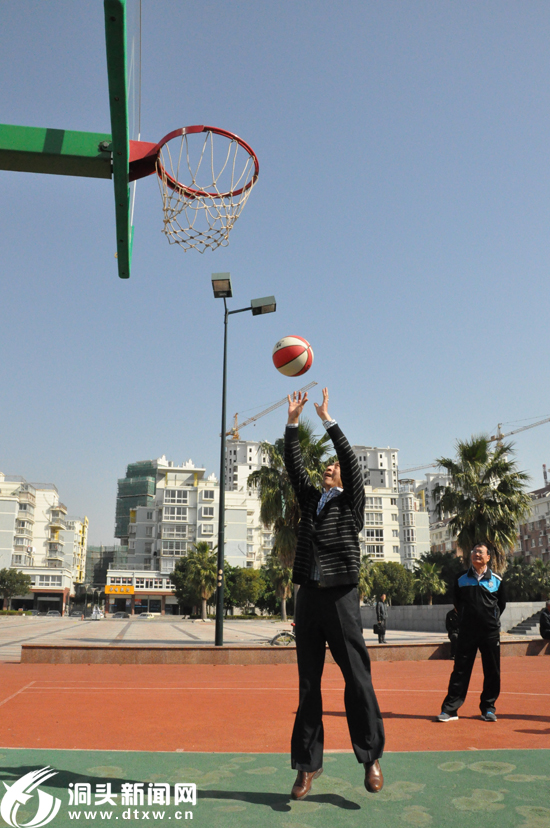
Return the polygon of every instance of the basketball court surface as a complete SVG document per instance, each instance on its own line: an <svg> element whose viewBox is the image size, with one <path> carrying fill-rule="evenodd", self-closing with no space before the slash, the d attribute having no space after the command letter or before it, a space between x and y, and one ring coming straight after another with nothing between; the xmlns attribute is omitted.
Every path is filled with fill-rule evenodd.
<svg viewBox="0 0 550 828"><path fill-rule="evenodd" d="M293 803L288 796L295 776L289 765L288 747L297 698L297 666L87 665L0 664L0 742L1 764L0 779L10 785L27 773L50 766L57 774L39 787L61 801L53 826L106 824L112 820L129 818L121 799L122 785L143 785L146 804L130 817L150 826L183 818L180 805L147 806L148 785L196 784L197 800L191 810L195 821L208 826L258 825L312 828L356 824L356 820L374 820L377 825L463 826L522 826L526 828L550 828L550 704L549 667L545 657L512 657L503 660L503 687L496 724L481 722L477 706L482 676L479 662L475 666L470 693L457 722L442 724L435 721L448 682L449 661L373 662L373 676L386 727L385 786L379 795L365 793L362 770L351 753L343 703L343 682L337 666L327 663L323 680L326 757L323 772L306 801ZM69 806L69 794L79 782L90 785L91 805ZM94 791L110 782L115 804L94 807ZM31 820L36 810L20 808L19 826Z"/></svg>

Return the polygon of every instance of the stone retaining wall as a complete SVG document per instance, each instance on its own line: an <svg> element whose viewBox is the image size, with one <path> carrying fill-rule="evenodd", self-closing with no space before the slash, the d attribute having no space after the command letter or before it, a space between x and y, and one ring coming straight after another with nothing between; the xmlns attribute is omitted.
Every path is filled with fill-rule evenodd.
<svg viewBox="0 0 550 828"><path fill-rule="evenodd" d="M445 617L452 605L415 606L398 606L389 608L387 629L392 630L397 630L423 632L441 632L446 634L445 623ZM514 602L508 603L501 620L501 628L504 633L545 606L545 601L538 602ZM375 606L364 606L360 608L364 628L371 628L376 621Z"/></svg>

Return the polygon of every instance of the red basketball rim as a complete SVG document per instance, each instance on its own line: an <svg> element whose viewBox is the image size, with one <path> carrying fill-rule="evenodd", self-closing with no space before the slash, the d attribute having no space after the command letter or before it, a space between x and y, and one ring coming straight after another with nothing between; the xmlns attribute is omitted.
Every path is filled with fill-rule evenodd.
<svg viewBox="0 0 550 828"><path fill-rule="evenodd" d="M157 158L157 172L160 177L165 177L167 184L171 189L180 191L185 196L192 198L199 197L217 199L222 199L240 195L255 184L259 174L259 164L257 156L251 147L243 140L236 135L226 130L204 125L195 125L175 130L168 134L156 146ZM211 193L204 190L191 188L181 183L168 174L160 159L160 151L164 145L174 138L187 134L199 133L201 132L211 132L237 142L249 155L254 161L255 172L252 179L242 188L224 193Z"/></svg>

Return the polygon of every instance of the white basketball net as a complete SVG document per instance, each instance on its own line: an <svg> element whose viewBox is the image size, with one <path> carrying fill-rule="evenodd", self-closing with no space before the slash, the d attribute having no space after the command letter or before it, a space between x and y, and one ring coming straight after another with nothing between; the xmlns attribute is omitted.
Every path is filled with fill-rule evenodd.
<svg viewBox="0 0 550 828"><path fill-rule="evenodd" d="M228 246L229 234L249 197L253 184L244 189L254 178L255 168L254 160L237 141L209 132L179 135L161 148L157 162L158 181L163 201L164 224L163 231L171 244L178 244L185 250L194 249L202 253L208 248L215 249L220 246ZM215 150L220 160L215 164Z"/></svg>

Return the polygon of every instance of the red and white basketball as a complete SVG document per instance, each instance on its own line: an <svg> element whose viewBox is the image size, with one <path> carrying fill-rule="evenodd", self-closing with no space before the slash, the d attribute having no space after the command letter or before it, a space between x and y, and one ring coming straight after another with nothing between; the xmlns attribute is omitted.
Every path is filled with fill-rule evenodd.
<svg viewBox="0 0 550 828"><path fill-rule="evenodd" d="M272 358L274 364L278 371L287 376L292 377L299 376L307 372L313 363L313 351L308 341L301 337L297 336L286 336L277 342L273 350Z"/></svg>

